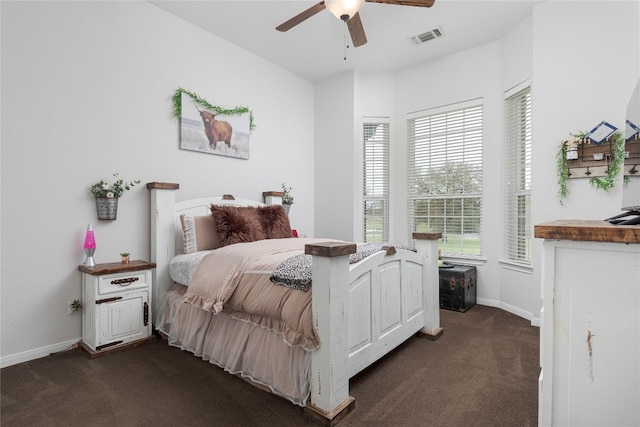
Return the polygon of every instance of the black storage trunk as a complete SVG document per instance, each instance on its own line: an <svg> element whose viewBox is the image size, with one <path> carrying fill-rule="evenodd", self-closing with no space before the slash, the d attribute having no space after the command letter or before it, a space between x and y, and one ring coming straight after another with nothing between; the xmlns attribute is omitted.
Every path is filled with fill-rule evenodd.
<svg viewBox="0 0 640 427"><path fill-rule="evenodd" d="M452 267L443 267L439 268L439 294L440 308L456 311L465 312L471 307L476 304L476 266L469 266L455 265Z"/></svg>

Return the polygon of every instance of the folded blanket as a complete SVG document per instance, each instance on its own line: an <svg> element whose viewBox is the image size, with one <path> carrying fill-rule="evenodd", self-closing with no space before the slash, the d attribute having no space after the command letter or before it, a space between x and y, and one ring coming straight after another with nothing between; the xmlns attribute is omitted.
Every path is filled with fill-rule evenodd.
<svg viewBox="0 0 640 427"><path fill-rule="evenodd" d="M311 287L312 277L312 256L307 254L300 254L287 259L277 266L270 278L271 282L276 284L306 292ZM349 263L354 264L375 253L386 250L388 255L395 253L395 249L409 250L415 252L415 249L408 246L398 245L390 245L385 243L357 244L357 251L349 256Z"/></svg>

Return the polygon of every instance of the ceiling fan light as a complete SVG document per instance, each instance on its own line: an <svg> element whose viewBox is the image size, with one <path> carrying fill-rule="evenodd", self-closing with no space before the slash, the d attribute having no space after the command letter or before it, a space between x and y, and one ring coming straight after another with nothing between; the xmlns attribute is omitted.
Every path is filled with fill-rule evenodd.
<svg viewBox="0 0 640 427"><path fill-rule="evenodd" d="M325 0L325 7L339 19L342 20L344 15L347 15L349 19L353 17L359 10L363 4L364 4L365 0Z"/></svg>

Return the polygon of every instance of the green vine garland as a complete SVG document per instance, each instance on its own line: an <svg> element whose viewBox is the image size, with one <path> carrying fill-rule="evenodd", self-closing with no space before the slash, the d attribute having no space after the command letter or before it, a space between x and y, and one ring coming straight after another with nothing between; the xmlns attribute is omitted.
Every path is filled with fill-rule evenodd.
<svg viewBox="0 0 640 427"><path fill-rule="evenodd" d="M557 174L558 178L557 182L559 186L558 195L558 199L561 205L563 205L563 201L567 196L568 192L567 185L567 180L570 175L567 162L567 144L570 139L570 137L560 144L556 157ZM579 132L575 134L571 133L571 136L580 140L583 140L585 136L585 132Z"/></svg>
<svg viewBox="0 0 640 427"><path fill-rule="evenodd" d="M607 191L615 186L615 178L619 172L624 161L625 151L625 139L621 132L617 131L612 136L615 142L612 161L607 170L605 177L593 177L589 179L589 183L597 189L601 189ZM561 206L568 193L567 186L567 180L569 176L569 171L567 161L567 146L562 142L556 155L557 174L558 178L557 182L559 186L558 196ZM578 138L583 139L585 135L584 131L579 133L570 135Z"/></svg>
<svg viewBox="0 0 640 427"><path fill-rule="evenodd" d="M562 142L556 155L556 159L557 173L558 178L557 182L559 186L558 193L557 192L558 199L561 205L563 205L563 201L567 196L568 192L567 187L567 181L569 174L566 157L567 155L567 146Z"/></svg>
<svg viewBox="0 0 640 427"><path fill-rule="evenodd" d="M589 179L589 183L599 189L607 191L615 186L615 178L619 172L622 164L624 163L625 151L625 139L621 132L617 131L613 134L614 144L615 142L612 162L609 166L605 177L601 178L597 177L593 177Z"/></svg>
<svg viewBox="0 0 640 427"><path fill-rule="evenodd" d="M176 119L180 119L182 115L181 100L181 94L186 94L197 104L209 110L213 111L217 115L222 115L231 116L236 115L249 114L250 124L250 129L251 131L255 130L255 125L252 111L248 107L242 106L238 106L233 109L226 109L213 105L193 92L187 90L179 87L175 92L172 98L173 102L173 114Z"/></svg>

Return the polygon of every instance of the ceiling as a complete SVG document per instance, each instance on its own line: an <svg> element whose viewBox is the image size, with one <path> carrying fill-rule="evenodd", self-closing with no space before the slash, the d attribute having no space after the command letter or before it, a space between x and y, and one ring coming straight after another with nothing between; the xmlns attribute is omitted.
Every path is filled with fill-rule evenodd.
<svg viewBox="0 0 640 427"><path fill-rule="evenodd" d="M311 81L320 81L348 70L369 71L395 71L497 40L531 14L532 6L540 1L514 0L436 0L432 8L425 8L365 2L359 13L369 42L363 46L346 48L345 38L351 46L351 40L343 22L326 9L286 32L275 31L275 27L317 3L319 1L251 0L224 1L220 0L151 0L153 4L203 29L262 57ZM410 38L439 27L444 35L420 45L412 44Z"/></svg>

